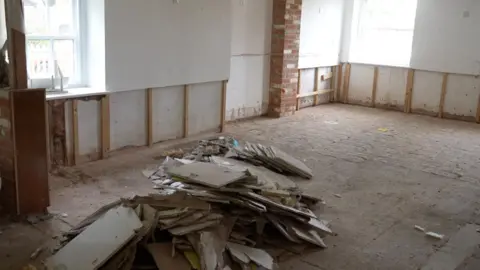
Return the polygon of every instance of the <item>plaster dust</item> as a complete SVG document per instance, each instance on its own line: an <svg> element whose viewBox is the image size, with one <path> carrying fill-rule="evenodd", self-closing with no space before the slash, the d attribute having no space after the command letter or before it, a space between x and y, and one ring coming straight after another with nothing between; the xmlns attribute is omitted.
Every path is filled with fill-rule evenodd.
<svg viewBox="0 0 480 270"><path fill-rule="evenodd" d="M226 131L238 138L276 146L305 162L314 172L313 180L298 180L301 186L324 198L327 203L323 213L319 212L339 235L329 238L330 245L328 249L295 257L281 264L282 269L419 269L427 263L437 250L453 237L468 223L480 223L480 147L479 126L475 124L357 106L330 104L299 110L294 116L278 119L257 118L253 120L229 124ZM0 269L16 269L28 262L30 254L41 244L52 247L53 236L75 224L102 205L122 196L151 191L151 183L141 175L142 170L152 168L162 161L154 159L168 148L176 148L199 139L219 135L213 133L184 140L158 144L151 148L128 149L114 154L108 159L62 170L50 178L52 202L51 209L59 213L68 213L67 217L39 223L33 226L22 223L11 223L0 226ZM413 228L417 225L445 236L444 240L429 239ZM478 264L478 252L469 253L462 254L465 264ZM47 255L47 251L39 255L39 261ZM464 265L462 269L476 269Z"/></svg>

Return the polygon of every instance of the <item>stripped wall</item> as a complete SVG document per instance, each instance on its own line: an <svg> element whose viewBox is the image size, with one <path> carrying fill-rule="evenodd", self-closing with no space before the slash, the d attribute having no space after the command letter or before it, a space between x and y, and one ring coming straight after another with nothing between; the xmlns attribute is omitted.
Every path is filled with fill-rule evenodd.
<svg viewBox="0 0 480 270"><path fill-rule="evenodd" d="M147 145L147 89L110 93L110 150L115 151L120 149ZM157 88L152 89L152 131L153 143L174 139L183 138L184 106L184 85L171 87ZM218 131L221 123L222 82L213 82L209 83L189 85L189 101L187 110L189 122L187 135L195 135L205 132ZM80 163L100 159L101 143L100 137L101 129L101 112L100 101L96 100L81 101L77 101L78 132L78 154ZM71 111L71 101L65 102L66 110L66 132L68 153L72 151L72 142L71 138L73 115Z"/></svg>
<svg viewBox="0 0 480 270"><path fill-rule="evenodd" d="M475 121L480 95L480 79L472 75L448 74L445 92L446 90L443 112L445 118L456 119L468 121ZM436 116L439 114L443 80L443 73L419 70L415 70L414 75L411 107L411 111L414 113ZM377 89L375 103L375 107L404 111L405 105L405 94L407 86L407 75L409 69L405 68L391 67L383 67L378 67ZM350 81L348 91L348 103L360 105L371 106L374 72L374 66L359 64L351 64Z"/></svg>

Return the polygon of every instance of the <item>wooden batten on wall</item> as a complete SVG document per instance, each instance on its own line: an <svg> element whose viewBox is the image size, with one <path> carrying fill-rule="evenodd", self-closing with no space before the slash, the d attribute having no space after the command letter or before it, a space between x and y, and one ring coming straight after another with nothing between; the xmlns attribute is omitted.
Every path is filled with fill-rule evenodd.
<svg viewBox="0 0 480 270"><path fill-rule="evenodd" d="M313 102L312 106L318 105L318 101L319 95L329 94L329 102L334 101L336 95L335 80L338 71L335 65L331 67L318 67L302 69L298 69L298 77L296 101L296 110L299 110L300 108L301 99L307 97L313 97ZM313 91L309 92L301 92L302 80L306 79L302 77L302 70L310 70L313 69L314 71L313 87ZM320 89L319 82L323 82L330 81L330 89ZM331 71L324 74L320 74L320 68L331 68Z"/></svg>
<svg viewBox="0 0 480 270"><path fill-rule="evenodd" d="M414 80L414 76L415 70L413 69L409 69L408 72L407 76L407 80L405 92L405 99L404 112L407 113L411 113L412 107L413 87Z"/></svg>
<svg viewBox="0 0 480 270"><path fill-rule="evenodd" d="M220 116L220 132L224 132L225 130L225 123L226 105L227 91L227 87L228 81L224 80L226 81L222 81L221 97Z"/></svg>
<svg viewBox="0 0 480 270"><path fill-rule="evenodd" d="M440 100L438 117L443 119L445 100L447 91L448 73L444 73L442 79L442 84L441 95Z"/></svg>
<svg viewBox="0 0 480 270"><path fill-rule="evenodd" d="M344 103L348 103L349 99L348 101L349 90L350 80L351 64L349 63L346 64L344 79L343 88L343 101Z"/></svg>
<svg viewBox="0 0 480 270"><path fill-rule="evenodd" d="M109 95L105 95L101 100L100 103L101 111L100 109L101 115L101 133L100 131L101 140L100 138L101 144L101 159L104 159L108 157L110 149L110 99Z"/></svg>
<svg viewBox="0 0 480 270"><path fill-rule="evenodd" d="M374 72L372 88L371 105L373 107L375 107L376 98L377 94L378 76L378 71L379 73L378 67L374 67Z"/></svg>

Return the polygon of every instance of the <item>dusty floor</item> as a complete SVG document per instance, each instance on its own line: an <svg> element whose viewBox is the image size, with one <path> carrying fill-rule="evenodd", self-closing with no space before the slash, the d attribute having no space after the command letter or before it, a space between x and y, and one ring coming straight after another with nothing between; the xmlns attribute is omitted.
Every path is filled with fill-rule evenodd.
<svg viewBox="0 0 480 270"><path fill-rule="evenodd" d="M282 264L283 269L420 269L435 262L434 254L440 254L442 268L434 267L429 269L471 270L480 268L479 233L465 237L462 233L467 224L480 224L480 125L368 108L342 105L326 105L299 111L295 116L279 119L257 119L229 125L227 131L238 138L273 144L305 161L314 170L315 178L299 184L324 197L328 204L321 216L330 222L338 236L325 239L330 246L327 250L304 255ZM55 247L55 236L77 223L100 206L120 196L150 191L151 183L141 175L141 170L159 163L154 157L159 155L164 148L171 147L172 143L158 145L150 149L134 149L121 152L106 160L63 170L51 178L52 210L65 215L31 225L26 222L0 223L0 269L17 269L29 262L30 254L42 244L50 248ZM444 240L434 240L413 229L415 224L445 235ZM47 249L34 263L49 254ZM446 257L450 262L443 262Z"/></svg>

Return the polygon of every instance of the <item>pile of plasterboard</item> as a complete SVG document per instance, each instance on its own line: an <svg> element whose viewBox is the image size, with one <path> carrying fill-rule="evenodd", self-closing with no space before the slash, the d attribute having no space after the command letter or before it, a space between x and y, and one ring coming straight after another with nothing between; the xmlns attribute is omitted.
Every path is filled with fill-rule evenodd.
<svg viewBox="0 0 480 270"><path fill-rule="evenodd" d="M307 249L327 247L322 238L333 233L327 225L310 210L315 205L322 205L323 201L302 191L290 178L261 166L256 166L242 160L213 155L230 152L224 149L211 154L200 151L193 155L185 154L191 159L175 159L167 158L157 170L143 172L154 184L155 192L123 199L103 207L67 233L68 243L45 263L48 269L102 269L132 269L153 266L161 270L184 269L214 270L221 269L275 269L278 251L300 253ZM265 154L271 161L261 158L262 162L288 169L289 173L304 174L306 166L298 166L299 160L283 162L269 154ZM241 148L229 143L228 148Z"/></svg>

